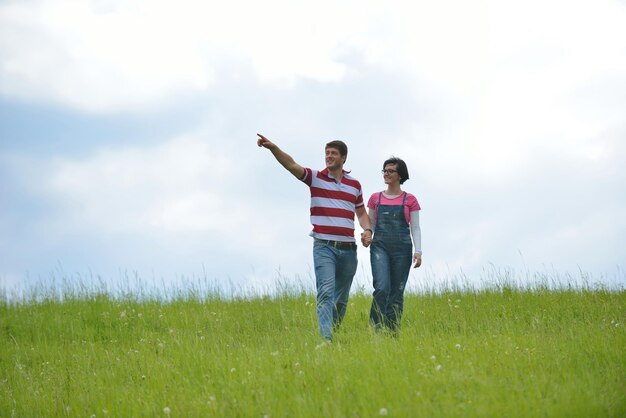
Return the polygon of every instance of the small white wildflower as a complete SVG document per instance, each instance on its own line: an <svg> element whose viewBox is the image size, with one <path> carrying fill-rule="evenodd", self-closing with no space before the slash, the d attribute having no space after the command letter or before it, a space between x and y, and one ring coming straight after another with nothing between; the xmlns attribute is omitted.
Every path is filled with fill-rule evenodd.
<svg viewBox="0 0 626 418"><path fill-rule="evenodd" d="M270 354L275 357L279 355L279 351L275 351Z"/></svg>
<svg viewBox="0 0 626 418"><path fill-rule="evenodd" d="M120 314L120 318L122 318L126 317L126 312L124 311L123 310Z"/></svg>
<svg viewBox="0 0 626 418"><path fill-rule="evenodd" d="M461 345L457 343L455 346L456 349L461 349Z"/></svg>
<svg viewBox="0 0 626 418"><path fill-rule="evenodd" d="M216 397L212 395L210 396L209 397L209 402L214 402L216 401Z"/></svg>
<svg viewBox="0 0 626 418"><path fill-rule="evenodd" d="M163 409L163 413L166 415L170 415L171 411L169 407L164 407Z"/></svg>
<svg viewBox="0 0 626 418"><path fill-rule="evenodd" d="M436 356L434 355L432 355L431 358L432 361L436 361Z"/></svg>
<svg viewBox="0 0 626 418"><path fill-rule="evenodd" d="M298 362L296 362L295 365L296 368L299 368L300 367L300 363Z"/></svg>
<svg viewBox="0 0 626 418"><path fill-rule="evenodd" d="M304 374L304 373L301 369L298 373L298 375L303 376Z"/></svg>
<svg viewBox="0 0 626 418"><path fill-rule="evenodd" d="M438 364L435 368L436 371L441 371L442 369L442 365L440 364Z"/></svg>
<svg viewBox="0 0 626 418"><path fill-rule="evenodd" d="M232 373L233 373L237 370L235 368L231 368L230 371Z"/></svg>
<svg viewBox="0 0 626 418"><path fill-rule="evenodd" d="M379 415L383 416L387 416L388 414L388 412L386 408L380 408L379 413Z"/></svg>
<svg viewBox="0 0 626 418"><path fill-rule="evenodd" d="M140 318L142 317L142 313L138 313L137 317L138 315L138 318Z"/></svg>

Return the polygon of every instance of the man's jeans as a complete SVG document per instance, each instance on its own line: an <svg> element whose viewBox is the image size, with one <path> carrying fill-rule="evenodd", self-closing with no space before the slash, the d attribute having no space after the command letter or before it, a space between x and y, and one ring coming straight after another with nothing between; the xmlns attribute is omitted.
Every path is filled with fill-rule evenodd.
<svg viewBox="0 0 626 418"><path fill-rule="evenodd" d="M313 255L315 271L317 292L317 312L320 334L328 340L332 340L333 327L339 325L345 316L350 289L357 267L357 250L338 249L322 241L314 240Z"/></svg>

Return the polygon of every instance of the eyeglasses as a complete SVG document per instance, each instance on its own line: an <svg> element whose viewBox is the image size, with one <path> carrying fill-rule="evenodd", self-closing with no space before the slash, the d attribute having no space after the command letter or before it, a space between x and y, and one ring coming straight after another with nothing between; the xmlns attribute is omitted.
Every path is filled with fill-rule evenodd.
<svg viewBox="0 0 626 418"><path fill-rule="evenodd" d="M397 170L389 169L388 169L381 170L381 173L386 174L393 174L398 172Z"/></svg>

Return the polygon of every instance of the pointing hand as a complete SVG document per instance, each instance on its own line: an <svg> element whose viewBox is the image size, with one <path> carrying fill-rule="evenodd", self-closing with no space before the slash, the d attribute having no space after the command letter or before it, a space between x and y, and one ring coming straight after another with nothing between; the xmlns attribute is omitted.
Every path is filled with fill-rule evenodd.
<svg viewBox="0 0 626 418"><path fill-rule="evenodd" d="M265 147L263 148L271 149L274 145L271 141L262 135L257 133L257 135L259 138L257 141L257 145L260 147Z"/></svg>

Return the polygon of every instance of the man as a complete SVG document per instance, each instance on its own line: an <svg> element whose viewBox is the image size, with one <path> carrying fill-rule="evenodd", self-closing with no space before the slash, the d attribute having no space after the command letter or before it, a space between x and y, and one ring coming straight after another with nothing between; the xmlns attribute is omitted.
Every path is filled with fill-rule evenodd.
<svg viewBox="0 0 626 418"><path fill-rule="evenodd" d="M278 162L297 178L309 186L311 195L310 212L313 229L310 234L314 239L313 253L317 293L317 314L320 333L325 340L332 341L332 329L341 323L345 315L350 289L357 266L357 247L354 236L354 219L355 213L364 232L360 235L363 245L367 247L371 243L372 233L369 217L364 206L361 185L343 169L347 156L347 145L341 141L332 141L326 144L325 153L326 168L320 171L302 167L289 155L261 134L258 134L257 145L270 150Z"/></svg>

